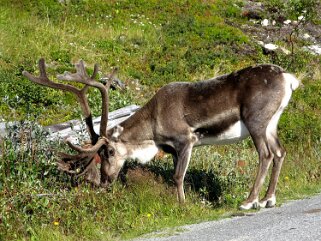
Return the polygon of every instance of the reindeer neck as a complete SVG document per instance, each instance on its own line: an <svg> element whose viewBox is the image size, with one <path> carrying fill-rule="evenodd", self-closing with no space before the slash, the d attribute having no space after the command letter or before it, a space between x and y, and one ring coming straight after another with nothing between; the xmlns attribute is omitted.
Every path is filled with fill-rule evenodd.
<svg viewBox="0 0 321 241"><path fill-rule="evenodd" d="M154 137L152 129L152 122L149 109L150 108L150 104L148 103L140 109L134 114L129 118L120 124L124 129L123 130L122 134L120 135L120 139L124 142L135 143L139 143L144 141L153 140Z"/></svg>

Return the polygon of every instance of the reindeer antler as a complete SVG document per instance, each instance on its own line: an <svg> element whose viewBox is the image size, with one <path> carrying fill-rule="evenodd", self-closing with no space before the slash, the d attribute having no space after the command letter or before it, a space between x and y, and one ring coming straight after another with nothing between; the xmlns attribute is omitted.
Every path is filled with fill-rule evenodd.
<svg viewBox="0 0 321 241"><path fill-rule="evenodd" d="M91 138L92 143L98 142L97 141L99 136L95 133L93 126L92 117L88 102L86 95L89 86L85 85L82 89L79 89L71 85L58 83L51 81L47 76L45 64L45 59L41 58L38 63L40 72L40 76L38 77L35 76L26 71L23 71L22 74L30 80L37 84L45 86L50 88L57 89L69 92L75 94L79 102L86 120L87 127ZM95 71L94 72L95 76L97 71L98 66L94 68L97 70Z"/></svg>
<svg viewBox="0 0 321 241"><path fill-rule="evenodd" d="M108 94L108 90L110 86L110 81L105 85L96 81L95 82L95 77L98 71L98 66L96 63L94 67L94 72L92 77L89 77L85 69L83 61L82 60L77 64L75 65L77 72L73 74L66 72L62 75L57 75L58 80L72 81L85 84L87 86L91 86L99 89L100 92L102 97L102 111L101 115L100 132L100 136L104 136L106 137L107 135L106 130L107 132L108 110L108 101L109 97Z"/></svg>
<svg viewBox="0 0 321 241"><path fill-rule="evenodd" d="M62 153L59 153L63 160L57 164L60 169L72 174L78 174L75 176L79 176L89 172L94 173L95 179L97 176L97 168L93 165L94 161L94 157L102 147L108 145L107 130L109 99L108 92L112 79L115 74L117 69L114 69L108 80L109 80L105 85L96 81L95 79L99 69L97 64L94 65L94 71L91 77L88 75L84 65L84 62L82 61L75 65L76 73L72 73L66 72L62 75L57 75L57 79L65 81L76 82L84 84L84 88L79 89L69 84L61 84L50 80L47 75L45 65L45 61L42 57L39 62L40 77L35 76L26 71L22 72L24 76L35 83L51 88L70 92L76 95L81 106L85 119L88 131L90 135L92 148L83 148L73 144L69 141L66 143L79 154L73 155ZM93 87L99 89L102 97L102 106L100 130L99 136L94 130L91 112L89 106L86 94L89 87ZM97 179L91 181L98 183Z"/></svg>

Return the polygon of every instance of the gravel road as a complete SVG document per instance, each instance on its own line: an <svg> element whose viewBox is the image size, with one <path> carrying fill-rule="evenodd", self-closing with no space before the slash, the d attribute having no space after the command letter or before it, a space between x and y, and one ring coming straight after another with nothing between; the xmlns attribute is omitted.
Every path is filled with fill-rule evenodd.
<svg viewBox="0 0 321 241"><path fill-rule="evenodd" d="M263 209L256 213L249 213L244 216L240 216L217 221L208 222L192 225L182 226L175 229L167 230L151 234L146 238L134 239L138 241L200 241L243 241L247 240L256 241L260 240L269 241L305 241L309 240L314 241L321 241L321 194L308 199L289 202L277 208L267 209Z"/></svg>

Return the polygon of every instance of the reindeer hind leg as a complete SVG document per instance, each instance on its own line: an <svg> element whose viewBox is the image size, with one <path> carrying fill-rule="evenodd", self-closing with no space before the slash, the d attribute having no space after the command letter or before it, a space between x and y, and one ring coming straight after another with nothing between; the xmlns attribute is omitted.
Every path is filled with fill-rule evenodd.
<svg viewBox="0 0 321 241"><path fill-rule="evenodd" d="M249 196L243 203L240 207L241 210L246 210L254 208L254 209L258 208L259 204L258 200L260 191L262 186L264 182L270 165L273 159L273 154L270 150L268 144L264 135L262 136L258 136L252 135L252 138L256 147L259 157L259 164L255 181Z"/></svg>
<svg viewBox="0 0 321 241"><path fill-rule="evenodd" d="M274 129L269 128L266 130L273 130L269 132L267 132L267 138L269 146L269 148L273 153L274 154L272 171L269 186L264 198L260 201L260 207L268 207L266 208L274 207L276 204L276 197L275 193L278 180L283 162L286 155L286 151L285 150L281 145L277 136L277 123L274 124L276 125L272 128Z"/></svg>

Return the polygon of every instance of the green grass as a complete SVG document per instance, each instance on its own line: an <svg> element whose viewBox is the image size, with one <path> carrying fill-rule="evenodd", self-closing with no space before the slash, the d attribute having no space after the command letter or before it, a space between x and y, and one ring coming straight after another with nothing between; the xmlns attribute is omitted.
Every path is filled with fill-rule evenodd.
<svg viewBox="0 0 321 241"><path fill-rule="evenodd" d="M72 0L66 5L53 0L39 1L12 1L0 0L0 118L5 121L26 120L12 127L9 137L0 139L1 150L0 161L0 240L115 240L130 238L163 228L226 217L237 211L237 207L247 196L255 176L257 161L257 154L250 139L238 144L227 146L195 148L185 182L187 202L182 208L177 203L175 190L172 179L173 167L170 156L159 157L145 167L132 163L128 163L119 180L110 190L93 188L86 183L74 188L70 183L70 178L56 169L56 157L53 149L64 150L65 144L47 141L46 134L33 121L46 125L79 118L80 110L74 97L68 94L34 85L22 76L22 69L37 73L37 60L43 56L48 64L48 72L52 75L73 69L73 63L83 58L91 72L95 62L101 65L104 74L109 72L112 66L120 66L119 78L129 86L125 91L115 90L111 92L110 101L111 110L134 103L143 104L164 84L174 81L196 81L232 71L256 63L276 63L301 76L304 86L295 91L291 102L280 120L280 136L288 152L279 181L278 190L279 203L313 194L321 191L321 97L321 58L300 50L301 42L296 43L293 57L280 54L275 58L263 55L261 50L248 35L233 26L249 23L240 15L242 1L198 1L194 0L178 1L139 0L135 1L76 1ZM100 114L100 97L98 91L92 90L89 100L95 117ZM290 17L299 10L295 9L286 13ZM280 44L284 46L290 45L280 38Z"/></svg>
<svg viewBox="0 0 321 241"><path fill-rule="evenodd" d="M191 164L187 174L185 185L187 193L187 203L180 207L177 202L174 185L171 178L173 167L169 157L157 158L150 164L144 167L133 163L128 163L122 175L122 182L118 182L108 191L101 188L94 188L84 184L75 188L69 184L70 178L62 173L58 173L54 164L55 158L50 149L60 147L55 143L47 143L45 133L33 125L33 129L38 141L33 140L31 132L24 131L25 136L15 139L11 136L2 143L1 176L1 239L12 240L29 238L37 240L49 239L84 240L111 240L129 238L163 228L226 217L237 212L238 205L245 199L254 179L257 159L255 151L250 141L245 142L227 147L218 147L198 148L194 150ZM279 181L278 192L279 205L287 200L305 197L321 190L320 181L320 147L314 145L307 150L307 145L296 143L287 146L289 154L287 158ZM20 128L14 128L12 134L21 133ZM241 166L237 165L239 160L245 161L245 165Z"/></svg>

